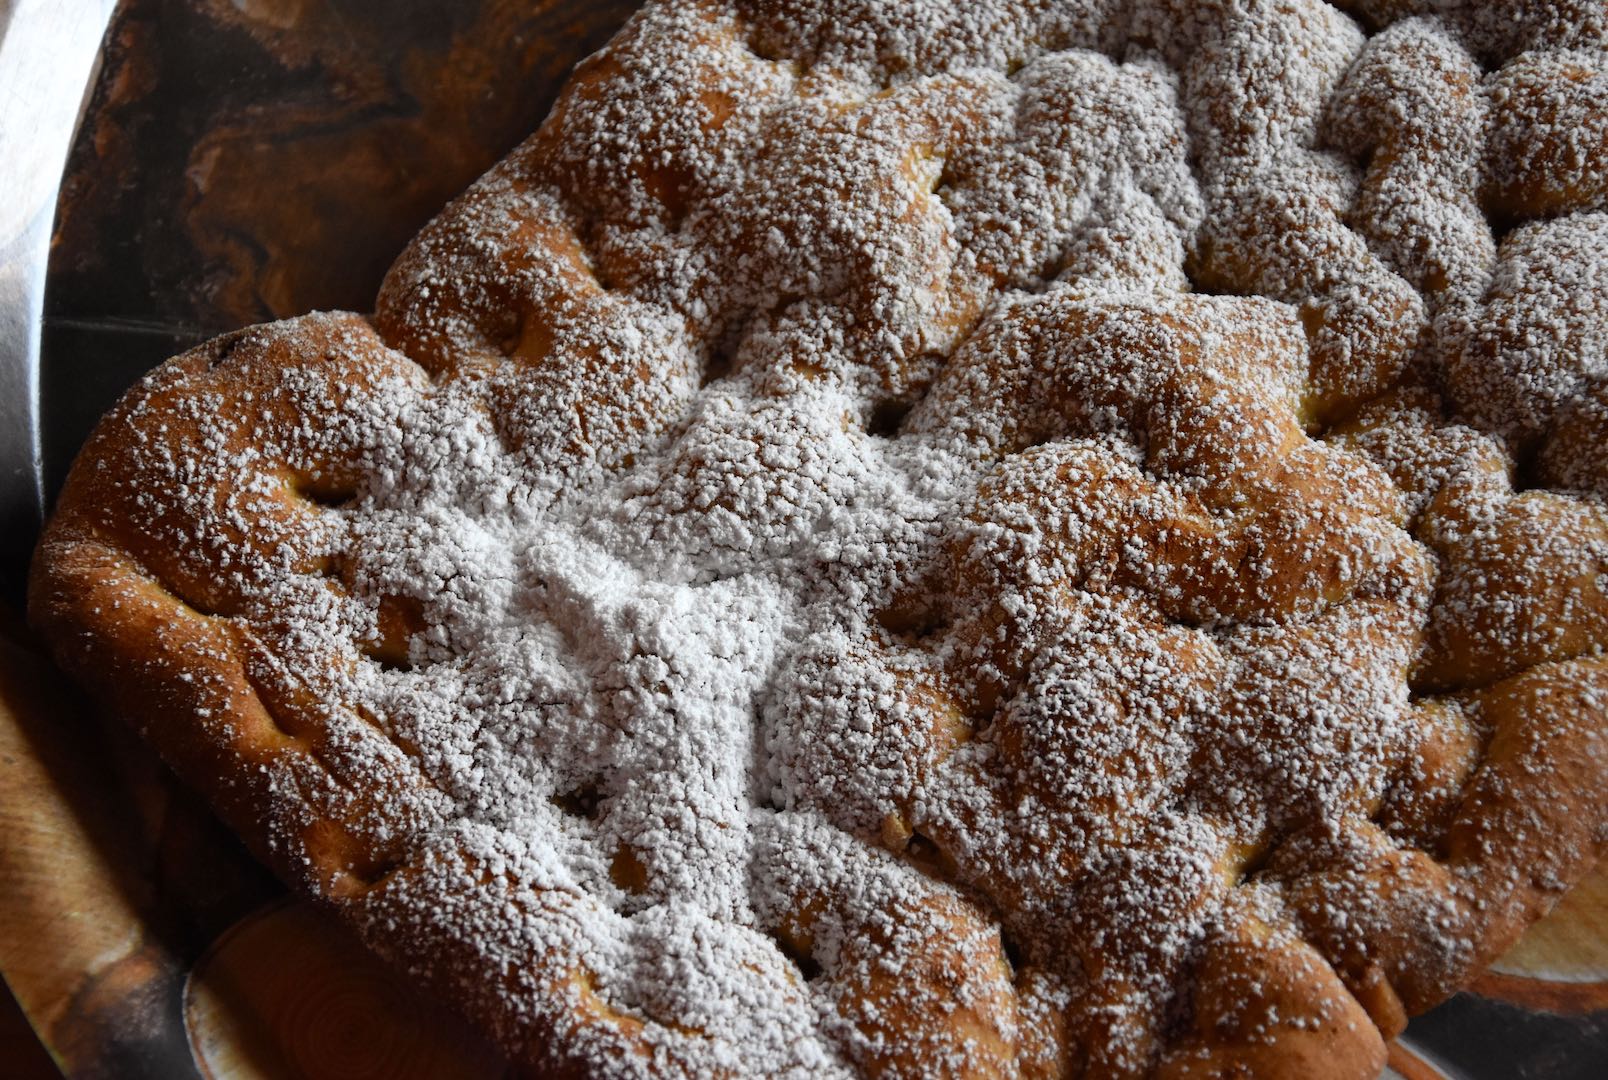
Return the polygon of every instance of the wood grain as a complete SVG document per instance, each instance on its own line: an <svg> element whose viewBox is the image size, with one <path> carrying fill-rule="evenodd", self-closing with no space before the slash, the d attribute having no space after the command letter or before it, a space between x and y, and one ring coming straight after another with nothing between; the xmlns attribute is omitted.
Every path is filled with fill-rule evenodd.
<svg viewBox="0 0 1608 1080"><path fill-rule="evenodd" d="M191 1048L204 1075L215 1080L269 1080L290 1076L344 1080L354 1077L384 1077L388 1080L497 1080L510 1074L509 1065L481 1037L408 986L333 919L306 902L286 901L271 904L227 931L198 962L185 987L184 1008Z"/></svg>
<svg viewBox="0 0 1608 1080"><path fill-rule="evenodd" d="M0 969L42 1038L69 1075L166 1080L196 1075L184 1039L178 996L192 961L225 927L282 890L130 731L95 714L19 630L15 616L7 611L0 645L0 877L8 886L0 895Z"/></svg>

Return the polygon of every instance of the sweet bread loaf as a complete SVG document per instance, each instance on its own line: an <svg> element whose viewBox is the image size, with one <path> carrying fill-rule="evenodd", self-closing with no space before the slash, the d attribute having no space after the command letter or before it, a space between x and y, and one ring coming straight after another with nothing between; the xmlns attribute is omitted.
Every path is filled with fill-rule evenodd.
<svg viewBox="0 0 1608 1080"><path fill-rule="evenodd" d="M30 614L64 666L134 723L281 875L342 913L371 944L487 1028L533 1073L584 1076L1372 1076L1388 1040L1496 957L1597 860L1608 837L1608 18L1591 0L1458 5L1422 0L651 1L571 82L541 129L426 228L388 274L373 315L316 314L219 338L156 369L100 424L75 465L35 560Z"/></svg>

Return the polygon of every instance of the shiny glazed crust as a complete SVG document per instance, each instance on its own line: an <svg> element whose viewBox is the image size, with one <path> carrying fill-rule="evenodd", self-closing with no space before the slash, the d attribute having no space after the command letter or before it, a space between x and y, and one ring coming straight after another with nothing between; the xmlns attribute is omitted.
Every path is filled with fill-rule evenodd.
<svg viewBox="0 0 1608 1080"><path fill-rule="evenodd" d="M229 335L167 362L104 419L79 457L36 558L29 613L64 667L135 724L269 864L498 1036L519 1063L554 1075L1370 1076L1383 1069L1385 1041L1492 961L1600 857L1608 840L1608 165L1608 56L1600 11L1537 0L1507 20L1370 3L767 4L653 3L577 73L542 129L430 225L391 271L373 317L325 313Z"/></svg>

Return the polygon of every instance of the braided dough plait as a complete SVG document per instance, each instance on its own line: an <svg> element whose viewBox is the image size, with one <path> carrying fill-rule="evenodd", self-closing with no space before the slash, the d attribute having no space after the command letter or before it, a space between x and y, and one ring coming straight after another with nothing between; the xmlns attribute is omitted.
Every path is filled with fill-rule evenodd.
<svg viewBox="0 0 1608 1080"><path fill-rule="evenodd" d="M1383 1068L1384 1042L1491 961L1599 857L1608 838L1608 396L1604 24L1593 4L1530 0L1494 20L1482 5L1152 0L929 2L658 0L578 70L544 127L430 225L391 270L372 317L326 313L238 332L163 364L106 417L79 457L36 558L30 614L66 668L135 722L269 864L494 1033L524 1067L558 1076L1369 1076Z"/></svg>

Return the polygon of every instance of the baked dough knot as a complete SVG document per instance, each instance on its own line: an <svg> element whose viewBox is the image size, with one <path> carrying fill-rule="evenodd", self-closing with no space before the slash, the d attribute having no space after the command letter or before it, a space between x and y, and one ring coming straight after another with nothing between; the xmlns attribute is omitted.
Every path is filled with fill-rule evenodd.
<svg viewBox="0 0 1608 1080"><path fill-rule="evenodd" d="M1582 0L1453 6L1421 0L979 2L661 0L580 66L543 127L430 225L387 275L374 316L315 315L218 339L158 368L100 425L75 466L36 561L31 614L65 666L134 719L264 859L489 1028L522 1064L564 1075L1364 1076L1382 1069L1385 1041L1494 958L1596 859L1608 828L1608 512L1608 100L1601 5Z"/></svg>

